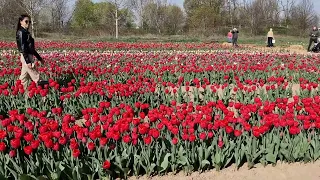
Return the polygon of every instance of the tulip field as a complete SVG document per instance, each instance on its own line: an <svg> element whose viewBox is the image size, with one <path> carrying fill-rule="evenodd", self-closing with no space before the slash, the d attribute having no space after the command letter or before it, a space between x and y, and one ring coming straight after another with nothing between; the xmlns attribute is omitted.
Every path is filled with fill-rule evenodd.
<svg viewBox="0 0 320 180"><path fill-rule="evenodd" d="M218 171L231 165L253 167L258 163L265 165L275 165L279 162L314 162L320 158L320 94L319 88L320 78L320 56L282 53L257 53L243 47L235 49L218 44L192 43L130 43L80 42L74 43L52 42L38 42L37 47L46 64L37 66L42 78L50 82L43 88L32 83L25 91L19 80L21 66L19 54L16 50L15 43L7 42L0 42L0 174L0 179L42 179L59 180L76 179L87 180L124 178L145 175L150 176L181 172L188 174L195 171L203 172L207 170L214 169Z"/></svg>

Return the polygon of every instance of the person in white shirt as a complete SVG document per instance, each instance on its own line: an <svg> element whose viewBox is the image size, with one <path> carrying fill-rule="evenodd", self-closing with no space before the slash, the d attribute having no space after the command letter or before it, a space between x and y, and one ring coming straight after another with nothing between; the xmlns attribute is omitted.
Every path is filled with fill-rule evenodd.
<svg viewBox="0 0 320 180"><path fill-rule="evenodd" d="M273 43L274 37L273 30L271 27L269 31L267 34L267 40L268 44L267 47L273 47Z"/></svg>

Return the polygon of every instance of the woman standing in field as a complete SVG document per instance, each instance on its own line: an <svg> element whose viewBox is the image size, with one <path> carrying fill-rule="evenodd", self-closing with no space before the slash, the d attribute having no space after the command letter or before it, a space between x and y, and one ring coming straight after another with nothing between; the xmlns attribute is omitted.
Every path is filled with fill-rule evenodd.
<svg viewBox="0 0 320 180"><path fill-rule="evenodd" d="M43 62L43 60L40 55L36 52L34 44L34 40L28 30L30 23L30 16L25 14L20 16L18 21L16 35L16 40L17 46L21 56L20 60L22 64L21 74L19 78L24 87L25 91L27 88L27 81L30 79L36 83L38 83L40 76L38 71L35 65L33 56L37 56L36 57L39 61Z"/></svg>
<svg viewBox="0 0 320 180"><path fill-rule="evenodd" d="M272 28L270 28L269 32L267 34L267 45L268 43L267 47L273 47L273 44L274 36Z"/></svg>
<svg viewBox="0 0 320 180"><path fill-rule="evenodd" d="M232 43L232 36L233 38L232 30L230 30L227 35L228 43Z"/></svg>

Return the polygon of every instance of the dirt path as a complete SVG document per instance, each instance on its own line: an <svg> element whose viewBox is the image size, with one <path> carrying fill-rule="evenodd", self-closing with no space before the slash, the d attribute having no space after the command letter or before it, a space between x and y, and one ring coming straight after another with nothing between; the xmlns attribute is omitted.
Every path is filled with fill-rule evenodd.
<svg viewBox="0 0 320 180"><path fill-rule="evenodd" d="M306 47L305 47L301 45L290 45L289 47L285 47L277 46L271 48L269 47L259 45L249 44L240 44L241 47L245 47L245 49L238 49L238 51L245 53L247 52L252 53L275 53L280 54L285 53L285 54L289 53L291 54L310 55L319 55L320 53L313 53L307 52ZM229 43L224 43L221 45L229 47L231 48L233 46Z"/></svg>
<svg viewBox="0 0 320 180"><path fill-rule="evenodd" d="M249 44L244 44L246 45L242 45L252 49L253 49L257 51L263 52L267 52L276 53L281 52L285 53L286 52L292 54L312 55L317 55L317 53L313 53L307 52L306 48L301 45L292 45L289 47L280 47L276 46L271 48L269 47L260 46Z"/></svg>
<svg viewBox="0 0 320 180"><path fill-rule="evenodd" d="M145 176L138 178L134 177L128 178L131 180L150 180L148 179L157 180L320 180L320 161L313 163L309 163L305 164L301 163L288 164L284 163L278 163L274 168L270 165L266 167L262 167L259 163L255 168L248 170L247 165L242 166L239 170L236 170L234 166L225 169L219 172L213 170L199 174L198 172L193 173L189 176L184 175L182 172L175 175L170 174L163 176L157 176L150 178Z"/></svg>

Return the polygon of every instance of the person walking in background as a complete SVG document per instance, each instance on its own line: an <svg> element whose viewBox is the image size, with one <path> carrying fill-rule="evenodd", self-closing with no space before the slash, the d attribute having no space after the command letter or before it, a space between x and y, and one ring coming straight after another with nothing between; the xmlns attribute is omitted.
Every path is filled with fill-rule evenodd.
<svg viewBox="0 0 320 180"><path fill-rule="evenodd" d="M267 34L267 45L268 43L267 47L273 47L273 43L274 37L273 30L271 27L269 31Z"/></svg>
<svg viewBox="0 0 320 180"><path fill-rule="evenodd" d="M228 43L232 43L232 36L233 38L232 30L230 30L227 35Z"/></svg>
<svg viewBox="0 0 320 180"><path fill-rule="evenodd" d="M319 34L318 39L318 43L320 43L320 26L318 29L318 36Z"/></svg>
<svg viewBox="0 0 320 180"><path fill-rule="evenodd" d="M309 53L311 51L310 48L313 42L314 43L318 43L318 39L319 35L320 34L318 29L316 28L318 27L313 27L312 31L309 33L310 38L309 43L308 49L307 49Z"/></svg>
<svg viewBox="0 0 320 180"><path fill-rule="evenodd" d="M36 56L37 59L43 63L43 60L41 56L36 52L34 44L34 40L28 30L30 22L30 16L25 14L20 16L18 21L16 33L16 41L18 49L21 55L20 60L22 64L21 74L19 78L25 90L27 90L27 81L30 79L36 83L38 83L40 79L40 76L38 71L35 65L33 56Z"/></svg>
<svg viewBox="0 0 320 180"><path fill-rule="evenodd" d="M239 31L235 28L231 31L232 35L232 40L233 46L237 47L239 45L237 43L238 39L238 35Z"/></svg>

